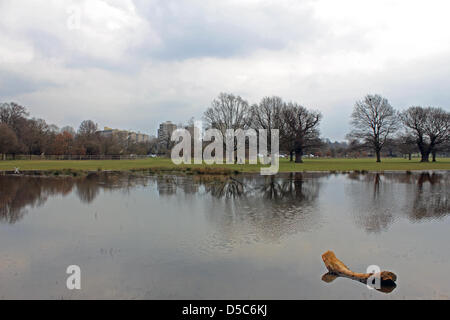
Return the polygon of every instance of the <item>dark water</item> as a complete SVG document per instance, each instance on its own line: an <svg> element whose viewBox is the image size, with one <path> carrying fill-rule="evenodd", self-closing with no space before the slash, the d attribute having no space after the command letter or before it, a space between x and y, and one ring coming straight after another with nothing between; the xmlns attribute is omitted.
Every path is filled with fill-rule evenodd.
<svg viewBox="0 0 450 320"><path fill-rule="evenodd" d="M446 172L403 174L287 174L276 177L238 176L233 178L198 176L162 176L94 175L81 179L0 176L0 298L26 298L77 299L81 298L188 299L269 299L339 298L377 299L427 298L449 299L450 295L450 200L450 174ZM367 289L366 285L341 277L329 284L320 279L326 271L320 255L330 249L353 270L364 272L369 265L377 265L398 275L397 287L389 294ZM66 267L73 264L81 266L81 291L69 291L66 287Z"/></svg>

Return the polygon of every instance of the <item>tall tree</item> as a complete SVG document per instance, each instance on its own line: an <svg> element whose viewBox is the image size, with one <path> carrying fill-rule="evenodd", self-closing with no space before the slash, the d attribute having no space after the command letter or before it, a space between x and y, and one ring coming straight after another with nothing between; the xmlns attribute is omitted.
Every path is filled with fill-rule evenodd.
<svg viewBox="0 0 450 320"><path fill-rule="evenodd" d="M266 129L269 137L271 137L273 129L280 129L282 124L281 115L284 104L283 100L280 97L274 96L270 97L264 97L259 104L254 104L251 108L250 112L251 118L251 124L256 130L261 129ZM269 150L271 149L271 139L268 139L267 145Z"/></svg>
<svg viewBox="0 0 450 320"><path fill-rule="evenodd" d="M349 136L359 140L368 146L370 146L376 155L377 162L381 162L381 152L388 139L398 128L398 117L396 112L393 107L389 104L388 100L379 95L368 95L362 100L356 102L351 118L352 118L351 124L353 129Z"/></svg>
<svg viewBox="0 0 450 320"><path fill-rule="evenodd" d="M212 101L210 109L209 107L204 114L204 118L208 126L208 127L218 129L225 137L226 129L246 129L250 122L250 108L248 102L239 96L227 93L221 93L218 97Z"/></svg>
<svg viewBox="0 0 450 320"><path fill-rule="evenodd" d="M433 153L433 159L435 162L435 153L438 148L450 140L450 113L440 108L432 108L434 107L423 108L419 106L411 107L402 113L401 118L408 132L414 136L421 155L421 162L429 162L429 155Z"/></svg>
<svg viewBox="0 0 450 320"><path fill-rule="evenodd" d="M238 129L247 130L251 122L250 117L250 107L247 101L240 97L227 93L221 93L218 97L211 102L211 107L206 110L204 114L204 119L208 127L216 129L220 131L224 139L224 145L226 142L227 136L226 134L228 129L236 130ZM237 139L234 137L234 146L233 151L237 150ZM237 162L237 152L236 152L234 157Z"/></svg>
<svg viewBox="0 0 450 320"><path fill-rule="evenodd" d="M283 107L282 114L282 126L281 133L283 146L284 144L291 154L295 153L295 163L303 163L302 157L305 151L313 147L318 147L321 143L319 136L319 126L322 116L320 112L308 110L306 108L295 103L288 103Z"/></svg>
<svg viewBox="0 0 450 320"><path fill-rule="evenodd" d="M281 113L283 109L284 105L282 98L275 96L270 97L264 97L259 104L254 104L251 108L251 120L252 125L258 128L264 129L268 130L269 135L271 129L279 129L280 124L281 120Z"/></svg>

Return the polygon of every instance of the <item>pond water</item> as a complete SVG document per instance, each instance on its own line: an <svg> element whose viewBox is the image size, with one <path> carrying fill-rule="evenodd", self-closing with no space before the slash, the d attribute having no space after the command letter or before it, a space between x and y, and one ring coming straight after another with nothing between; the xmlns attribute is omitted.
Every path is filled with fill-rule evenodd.
<svg viewBox="0 0 450 320"><path fill-rule="evenodd" d="M244 175L228 177L160 175L92 174L85 178L0 176L0 298L51 299L338 299L383 299L424 298L450 299L450 252L448 248L450 241L450 174L446 172L425 172L421 173L347 174L312 173L281 174L275 177ZM364 284L341 277L330 283L321 280L326 271L320 255L330 249L354 271L365 272L370 264L398 274L397 286L390 294L368 289ZM81 290L68 290L66 286L68 265L78 265L81 269Z"/></svg>

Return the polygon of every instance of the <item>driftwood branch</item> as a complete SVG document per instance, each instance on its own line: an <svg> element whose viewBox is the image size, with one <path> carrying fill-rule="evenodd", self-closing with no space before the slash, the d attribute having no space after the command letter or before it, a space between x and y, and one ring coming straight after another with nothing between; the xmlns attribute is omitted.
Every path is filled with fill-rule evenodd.
<svg viewBox="0 0 450 320"><path fill-rule="evenodd" d="M368 279L374 275L373 273L357 273L350 270L343 262L338 259L332 251L328 251L321 256L329 272L322 277L322 280L328 283L333 281L339 277L344 277L361 282L367 284ZM388 293L394 290L396 286L395 281L397 280L397 276L392 272L386 271L382 271L379 276L380 276L381 288L376 290L383 292Z"/></svg>

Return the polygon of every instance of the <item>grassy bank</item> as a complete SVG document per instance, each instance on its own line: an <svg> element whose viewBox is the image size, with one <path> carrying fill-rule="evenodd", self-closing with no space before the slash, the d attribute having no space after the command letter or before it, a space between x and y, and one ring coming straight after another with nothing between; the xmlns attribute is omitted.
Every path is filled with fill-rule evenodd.
<svg viewBox="0 0 450 320"><path fill-rule="evenodd" d="M211 166L203 165L185 165L177 166L172 163L170 159L160 158L155 159L127 160L58 161L43 161L31 160L9 161L0 161L0 171L11 171L17 167L22 171L44 171L53 172L57 174L66 171L82 172L91 171L102 171L106 170L117 171L136 171L147 170L155 172L168 171L182 171L196 173L212 173L223 174L241 172L259 172L260 165L215 165ZM427 170L450 170L450 158L440 158L436 163L420 163L418 159L414 159L410 161L406 159L382 159L382 163L376 163L374 159L363 158L365 159L305 159L303 164L296 164L282 158L279 172L325 171L387 171L396 170L400 171Z"/></svg>

